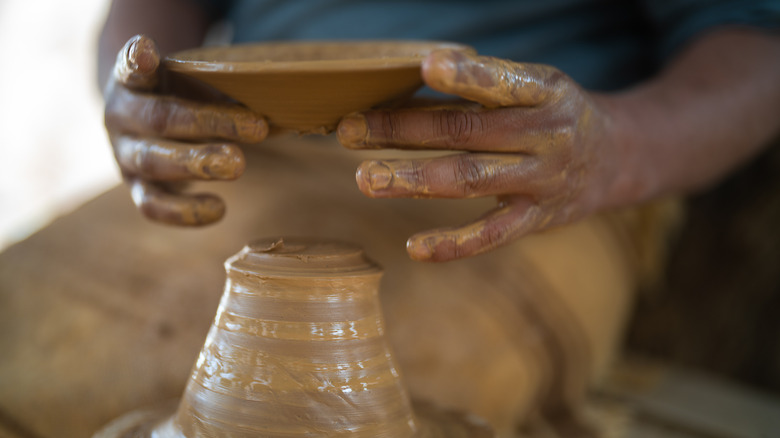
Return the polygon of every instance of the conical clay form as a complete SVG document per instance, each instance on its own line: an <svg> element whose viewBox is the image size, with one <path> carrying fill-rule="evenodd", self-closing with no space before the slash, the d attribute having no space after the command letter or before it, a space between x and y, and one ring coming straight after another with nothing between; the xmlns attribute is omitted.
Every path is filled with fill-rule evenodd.
<svg viewBox="0 0 780 438"><path fill-rule="evenodd" d="M148 412L131 414L111 424L95 437L259 437L340 436L381 438L424 437L487 437L493 435L485 425L464 416L440 411L430 406L411 403L385 336L378 292L382 270L364 255L360 248L339 242L304 239L254 241L226 262L227 282L217 314L175 413Z"/></svg>

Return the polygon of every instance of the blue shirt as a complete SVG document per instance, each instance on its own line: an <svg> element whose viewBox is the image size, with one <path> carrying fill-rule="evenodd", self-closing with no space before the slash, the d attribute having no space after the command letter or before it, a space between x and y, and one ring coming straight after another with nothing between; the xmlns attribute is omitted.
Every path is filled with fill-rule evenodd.
<svg viewBox="0 0 780 438"><path fill-rule="evenodd" d="M479 53L518 61L549 64L558 67L588 89L611 90L626 87L652 74L672 54L693 37L717 26L740 25L780 28L780 0L650 0L638 1L616 0L371 0L239 0L217 1L201 0L215 16L225 18L234 28L234 42L310 39L424 39L460 42L475 47Z"/></svg>

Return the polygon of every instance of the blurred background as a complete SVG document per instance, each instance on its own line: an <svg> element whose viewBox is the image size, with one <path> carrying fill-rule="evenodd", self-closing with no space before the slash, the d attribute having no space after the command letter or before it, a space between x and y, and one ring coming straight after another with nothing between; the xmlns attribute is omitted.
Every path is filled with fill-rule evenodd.
<svg viewBox="0 0 780 438"><path fill-rule="evenodd" d="M55 218L120 181L102 125L102 100L96 77L96 51L97 37L108 6L108 0L31 1L19 0L2 0L0 4L0 57L3 67L0 73L0 145L4 166L0 176L0 249L26 237Z"/></svg>

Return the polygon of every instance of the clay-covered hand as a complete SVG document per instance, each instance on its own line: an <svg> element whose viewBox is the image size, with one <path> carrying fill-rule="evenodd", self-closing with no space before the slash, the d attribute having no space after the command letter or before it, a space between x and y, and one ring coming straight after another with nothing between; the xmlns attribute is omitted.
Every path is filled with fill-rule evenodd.
<svg viewBox="0 0 780 438"><path fill-rule="evenodd" d="M497 196L500 205L473 222L462 226L425 231L412 236L407 243L407 251L413 259L423 261L444 261L475 255L492 249L528 233L571 222L605 205L616 173L618 160L606 98L587 93L565 74L550 66L515 63L500 59L474 56L453 50L434 51L424 62L422 72L426 84L436 90L470 100L462 105L370 111L345 117L338 127L339 138L344 147L360 149L384 148L457 150L465 152L436 158L365 161L361 164L356 175L358 186L365 195L376 198L465 198Z"/></svg>
<svg viewBox="0 0 780 438"><path fill-rule="evenodd" d="M257 143L264 139L269 129L265 120L245 108L228 104L203 103L168 95L160 84L162 76L160 54L154 41L141 35L131 38L120 52L106 88L105 121L116 159L124 179L130 187L133 201L148 218L168 224L194 226L212 223L220 219L225 212L225 204L219 197L209 194L185 194L177 192L183 182L197 180L233 180L240 176L245 166L245 158L237 143Z"/></svg>

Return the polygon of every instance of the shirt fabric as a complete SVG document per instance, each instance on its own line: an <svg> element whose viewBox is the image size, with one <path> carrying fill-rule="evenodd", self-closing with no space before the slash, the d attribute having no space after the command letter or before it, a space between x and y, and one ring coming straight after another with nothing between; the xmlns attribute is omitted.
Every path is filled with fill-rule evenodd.
<svg viewBox="0 0 780 438"><path fill-rule="evenodd" d="M588 89L611 90L623 88L651 75L674 53L695 36L719 26L749 26L767 28L780 28L780 0L457 0L369 1L347 0L199 0L214 16L224 18L232 26L234 43L262 41L317 39L421 39L459 42L476 48L479 53L524 62L542 63L556 66Z"/></svg>

